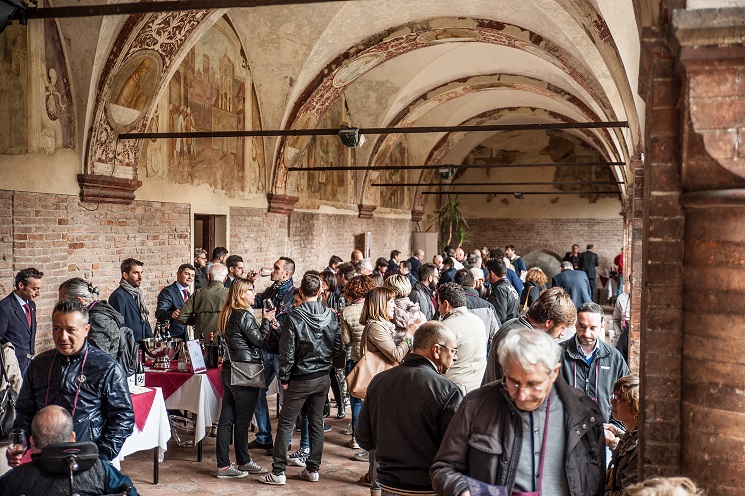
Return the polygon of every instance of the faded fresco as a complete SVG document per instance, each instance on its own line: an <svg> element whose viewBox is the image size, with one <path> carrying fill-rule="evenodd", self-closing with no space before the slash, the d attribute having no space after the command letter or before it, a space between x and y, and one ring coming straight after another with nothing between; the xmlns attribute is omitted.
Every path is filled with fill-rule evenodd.
<svg viewBox="0 0 745 496"><path fill-rule="evenodd" d="M374 187L377 197L377 205L387 208L407 210L411 208L411 195L415 188L396 186L396 184L414 182L415 174L410 170L382 170L373 182L378 183L388 184L392 186ZM406 142L403 137L392 146L386 144L377 156L373 165L380 166L409 166Z"/></svg>
<svg viewBox="0 0 745 496"><path fill-rule="evenodd" d="M44 23L45 61L44 94L45 110L42 128L43 149L48 153L52 153L58 148L75 148L75 134L74 111L70 85L65 58L62 48L62 44L56 22L48 18Z"/></svg>
<svg viewBox="0 0 745 496"><path fill-rule="evenodd" d="M148 127L149 131L174 131L179 132L257 129L261 127L258 103L246 59L242 54L239 40L228 24L221 20L208 30L186 56L168 84ZM266 171L262 139L240 138L172 138L145 143L144 153L148 175L161 177L172 182L198 185L207 183L217 190L233 194L241 192L262 193L266 191Z"/></svg>
<svg viewBox="0 0 745 496"><path fill-rule="evenodd" d="M288 194L297 196L315 198L325 201L348 204L355 203L355 197L356 185L352 178L357 176L347 171L318 171L314 172L291 172L289 181ZM337 136L314 136L309 139L297 161L300 166L309 169L322 166L345 166L354 164L354 155L353 150L343 145ZM344 97L338 99L318 123L316 128L339 128L343 125L349 126L351 121Z"/></svg>
<svg viewBox="0 0 745 496"><path fill-rule="evenodd" d="M28 150L27 136L28 132L27 110L29 102L28 87L28 58L27 28L17 23L8 26L0 37L0 92L0 120L3 124L0 128L0 154L25 154Z"/></svg>

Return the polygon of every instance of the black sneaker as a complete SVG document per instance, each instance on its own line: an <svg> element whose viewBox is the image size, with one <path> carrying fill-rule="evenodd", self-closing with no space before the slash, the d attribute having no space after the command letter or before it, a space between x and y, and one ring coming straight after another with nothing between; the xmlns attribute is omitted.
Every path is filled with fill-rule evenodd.
<svg viewBox="0 0 745 496"><path fill-rule="evenodd" d="M249 442L247 447L250 449L272 449L273 447L273 443L267 443L269 444L261 443L256 439L252 440L254 441Z"/></svg>
<svg viewBox="0 0 745 496"><path fill-rule="evenodd" d="M324 422L323 427L323 433L328 432L332 430L332 427Z"/></svg>

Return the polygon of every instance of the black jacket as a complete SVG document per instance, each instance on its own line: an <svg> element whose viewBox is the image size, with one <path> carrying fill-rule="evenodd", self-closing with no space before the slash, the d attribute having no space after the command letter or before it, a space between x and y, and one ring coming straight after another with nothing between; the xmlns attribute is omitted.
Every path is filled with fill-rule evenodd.
<svg viewBox="0 0 745 496"><path fill-rule="evenodd" d="M467 475L488 484L506 486L508 495L512 492L522 444L522 419L501 381L488 384L468 394L463 401L450 425L430 471L433 487L439 496L457 496L468 488ZM569 385L559 376L553 386L564 407L564 425L566 436L564 451L565 472L570 496L599 496L603 494L605 482L605 442L601 413L596 404L585 394Z"/></svg>
<svg viewBox="0 0 745 496"><path fill-rule="evenodd" d="M380 465L378 474L381 484L402 489L431 490L429 470L445 433L463 397L459 387L439 374L427 358L416 354L408 354L399 366L378 374L372 379L356 425L355 433L356 439L365 450L376 449L376 460Z"/></svg>
<svg viewBox="0 0 745 496"><path fill-rule="evenodd" d="M294 283L292 278L280 283L274 283L262 293L255 296L254 308L262 308L264 299L271 299L275 306L276 310L276 318L280 325L283 325L288 313L292 310L293 304ZM279 329L275 331L271 331L264 345L264 352L271 354L279 354L279 348L280 332Z"/></svg>
<svg viewBox="0 0 745 496"><path fill-rule="evenodd" d="M32 455L32 461L19 466L8 472L0 479L0 496L69 496L69 476L46 472L42 467L39 455ZM127 492L127 496L137 496L138 494L131 479L120 472L109 463L98 460L90 469L75 474L74 479L75 492L82 495L96 495L121 494L125 483L132 489Z"/></svg>
<svg viewBox="0 0 745 496"><path fill-rule="evenodd" d="M279 371L278 376L281 383L285 384L293 380L309 380L328 375L332 365L332 357L338 357L344 353L338 318L336 314L318 301L310 301L301 304L289 313L282 327L279 346Z"/></svg>
<svg viewBox="0 0 745 496"><path fill-rule="evenodd" d="M516 290L508 279L504 278L491 285L491 293L486 300L493 305L497 316L500 322L505 322L519 316L519 301L520 297Z"/></svg>
<svg viewBox="0 0 745 496"><path fill-rule="evenodd" d="M419 281L414 285L412 286L412 290L409 296L411 301L418 304L420 310L425 316L427 320L433 320L437 314L437 308L435 308L433 301L434 291L425 284Z"/></svg>
<svg viewBox="0 0 745 496"><path fill-rule="evenodd" d="M53 349L39 355L32 361L26 373L16 406L16 417L13 428L21 428L30 433L32 419L39 410L48 404L61 406L72 413L74 406L73 424L77 441L92 441L98 445L100 457L106 460L115 459L125 441L133 432L134 414L124 369L111 356L86 342L79 354L66 356ZM81 387L76 407L75 398L78 385ZM85 357L85 367L81 374L81 365ZM82 382L78 380L82 373L85 378Z"/></svg>
<svg viewBox="0 0 745 496"><path fill-rule="evenodd" d="M237 362L262 363L261 348L267 338L270 328L270 323L268 319L263 319L260 327L251 311L243 310L233 310L229 318L225 333L225 346L227 346L229 354L229 360Z"/></svg>
<svg viewBox="0 0 745 496"><path fill-rule="evenodd" d="M88 308L90 329L88 336L88 341L92 344L116 359L119 351L120 329L124 323L124 317L103 299L92 303Z"/></svg>

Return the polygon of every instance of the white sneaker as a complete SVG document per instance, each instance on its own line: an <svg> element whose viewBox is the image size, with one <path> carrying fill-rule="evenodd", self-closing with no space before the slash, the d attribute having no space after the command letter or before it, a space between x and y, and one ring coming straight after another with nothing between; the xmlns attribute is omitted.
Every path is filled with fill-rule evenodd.
<svg viewBox="0 0 745 496"><path fill-rule="evenodd" d="M299 474L300 478L307 480L311 482L318 482L319 480L319 473L317 472L309 472L308 470L304 470Z"/></svg>
<svg viewBox="0 0 745 496"><path fill-rule="evenodd" d="M359 449L360 447L358 443L356 441L355 437L352 437L350 442L348 444L349 447L353 449Z"/></svg>
<svg viewBox="0 0 745 496"><path fill-rule="evenodd" d="M294 453L288 456L288 464L301 467L306 467L306 460L310 454L309 448L300 448Z"/></svg>
<svg viewBox="0 0 745 496"><path fill-rule="evenodd" d="M224 469L218 469L216 472L216 477L220 479L227 478L243 478L249 475L249 472L241 470L232 465Z"/></svg>
<svg viewBox="0 0 745 496"><path fill-rule="evenodd" d="M284 472L278 474L270 473L261 476L257 478L258 481L265 484L274 485L286 485L286 476Z"/></svg>

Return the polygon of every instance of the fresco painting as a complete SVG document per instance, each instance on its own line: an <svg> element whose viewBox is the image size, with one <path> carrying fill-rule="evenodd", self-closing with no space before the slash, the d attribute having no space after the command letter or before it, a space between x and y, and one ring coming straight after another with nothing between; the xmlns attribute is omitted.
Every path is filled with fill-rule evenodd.
<svg viewBox="0 0 745 496"><path fill-rule="evenodd" d="M374 189L379 190L379 198L378 203L381 207L406 210L411 208L411 196L413 189L399 186L389 186L387 187L377 187ZM407 147L403 137L391 147L387 144L376 157L375 165L405 166L409 165L408 158ZM413 175L411 170L405 170L397 169L382 171L378 176L375 182L394 185L397 184L410 182Z"/></svg>

